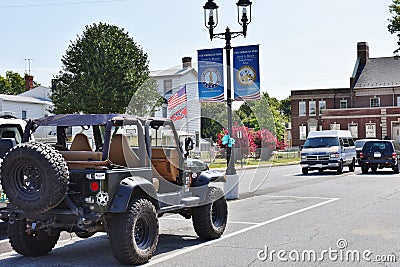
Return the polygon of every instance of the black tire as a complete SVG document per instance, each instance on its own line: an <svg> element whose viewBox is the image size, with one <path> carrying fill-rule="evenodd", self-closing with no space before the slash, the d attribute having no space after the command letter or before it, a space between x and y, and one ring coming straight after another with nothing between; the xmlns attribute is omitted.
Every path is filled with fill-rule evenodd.
<svg viewBox="0 0 400 267"><path fill-rule="evenodd" d="M220 188L216 188L210 187L207 192L206 204L198 207L191 208L192 216L192 220L195 231L199 237L206 240L210 240L219 238L223 233L226 227L228 214L227 203L223 192Z"/></svg>
<svg viewBox="0 0 400 267"><path fill-rule="evenodd" d="M65 197L67 193L69 185L69 174L67 165L62 155L49 145L34 143L25 143L12 148L5 156L1 168L1 182L5 192L9 200L16 208L28 213L43 213L57 206Z"/></svg>
<svg viewBox="0 0 400 267"><path fill-rule="evenodd" d="M339 167L337 169L337 174L342 174L343 172L343 162L342 161L339 163Z"/></svg>
<svg viewBox="0 0 400 267"><path fill-rule="evenodd" d="M319 171L318 169L319 173L323 173L324 171L324 169L319 169Z"/></svg>
<svg viewBox="0 0 400 267"><path fill-rule="evenodd" d="M308 173L308 168L302 168L302 173L303 175L307 175Z"/></svg>
<svg viewBox="0 0 400 267"><path fill-rule="evenodd" d="M371 169L373 173L376 173L378 168L377 166L372 166Z"/></svg>
<svg viewBox="0 0 400 267"><path fill-rule="evenodd" d="M37 257L45 255L49 253L54 247L59 239L60 233L58 232L51 235L43 231L39 231L33 234L29 234L26 232L27 228L26 220L16 220L12 223L8 223L8 235L12 248L18 253L25 256L33 257Z"/></svg>
<svg viewBox="0 0 400 267"><path fill-rule="evenodd" d="M132 200L126 212L119 214L113 214L110 219L109 234L111 249L114 256L118 261L124 264L142 264L148 261L152 256L156 249L159 235L159 226L155 206L147 199L140 198Z"/></svg>
<svg viewBox="0 0 400 267"><path fill-rule="evenodd" d="M352 172L356 171L355 170L355 160L353 159L352 163L347 167L349 167L349 171Z"/></svg>
<svg viewBox="0 0 400 267"><path fill-rule="evenodd" d="M368 172L368 166L363 166L362 164L361 168L362 174L367 174Z"/></svg>
<svg viewBox="0 0 400 267"><path fill-rule="evenodd" d="M393 167L393 170L394 174L399 174L399 163L397 163L397 165Z"/></svg>
<svg viewBox="0 0 400 267"><path fill-rule="evenodd" d="M84 239L92 237L96 232L87 232L84 231L80 232L75 232L76 235L80 238Z"/></svg>

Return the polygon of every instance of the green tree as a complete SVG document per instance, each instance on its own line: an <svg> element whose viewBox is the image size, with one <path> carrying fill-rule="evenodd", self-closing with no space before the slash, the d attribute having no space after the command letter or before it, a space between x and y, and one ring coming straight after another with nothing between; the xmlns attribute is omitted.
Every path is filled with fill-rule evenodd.
<svg viewBox="0 0 400 267"><path fill-rule="evenodd" d="M87 113L124 113L131 99L135 92L149 77L148 56L134 41L125 30L113 25L101 23L97 24L95 23L85 27L83 34L70 44L62 58L62 69L56 78L57 82L51 97L54 104L54 113L76 113L80 112Z"/></svg>
<svg viewBox="0 0 400 267"><path fill-rule="evenodd" d="M5 77L0 76L0 94L17 95L23 93L25 90L25 81L23 77L19 74L16 72L11 71L7 71Z"/></svg>
<svg viewBox="0 0 400 267"><path fill-rule="evenodd" d="M125 113L143 117L148 117L153 116L154 112L163 104L163 98L158 92L157 88L158 88L157 82L154 78L149 78L134 94L127 108Z"/></svg>
<svg viewBox="0 0 400 267"><path fill-rule="evenodd" d="M392 15L392 17L389 21L388 29L391 34L397 34L397 36L399 40L397 43L399 47L399 48L394 51L394 53L398 53L400 50L400 0L393 0L393 2L389 7L390 12Z"/></svg>
<svg viewBox="0 0 400 267"><path fill-rule="evenodd" d="M216 143L218 135L222 130L222 129L227 127L227 109L225 103L201 103L201 138L211 138Z"/></svg>

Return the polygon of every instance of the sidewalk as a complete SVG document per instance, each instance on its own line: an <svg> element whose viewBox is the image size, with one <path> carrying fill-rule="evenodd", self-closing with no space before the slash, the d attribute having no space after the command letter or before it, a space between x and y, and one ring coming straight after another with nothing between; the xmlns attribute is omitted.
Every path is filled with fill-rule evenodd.
<svg viewBox="0 0 400 267"><path fill-rule="evenodd" d="M275 167L292 165L296 165L300 164L300 161L291 161L293 162L277 163L262 164L256 165L245 165L242 167L241 168L240 164L234 167L238 170L248 170L260 168L264 168ZM224 172L226 169L226 167L223 168L219 167L217 168L209 168L212 170L218 170Z"/></svg>

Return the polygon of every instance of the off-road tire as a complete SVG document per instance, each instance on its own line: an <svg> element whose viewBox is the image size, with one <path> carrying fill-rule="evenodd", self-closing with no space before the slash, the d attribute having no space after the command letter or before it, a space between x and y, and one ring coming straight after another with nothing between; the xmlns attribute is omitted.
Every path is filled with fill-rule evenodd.
<svg viewBox="0 0 400 267"><path fill-rule="evenodd" d="M194 229L198 236L203 239L208 240L216 239L220 237L223 233L226 227L228 214L227 203L223 191L219 188L210 187L208 188L206 200L205 205L195 207L191 209L192 214L192 218Z"/></svg>
<svg viewBox="0 0 400 267"><path fill-rule="evenodd" d="M149 200L142 198L136 198L138 199L133 199L125 212L120 214L113 214L109 221L109 234L111 249L114 256L118 261L124 264L142 264L148 261L152 256L156 249L159 235L159 225L156 210L153 204Z"/></svg>
<svg viewBox="0 0 400 267"><path fill-rule="evenodd" d="M43 213L57 206L65 197L67 193L69 185L69 174L67 164L62 155L49 145L36 143L25 143L12 148L4 157L1 168L1 182L4 190L13 206L27 213Z"/></svg>
<svg viewBox="0 0 400 267"><path fill-rule="evenodd" d="M18 253L25 256L32 257L37 257L45 255L49 253L53 249L57 242L59 238L60 234L59 232L54 233L54 235L50 235L43 231L39 231L34 234L29 234L26 232L27 228L26 220L16 220L12 223L8 223L8 237L10 241L12 248Z"/></svg>
<svg viewBox="0 0 400 267"><path fill-rule="evenodd" d="M308 173L308 168L302 168L302 173L303 175L307 175Z"/></svg>
<svg viewBox="0 0 400 267"><path fill-rule="evenodd" d="M352 163L348 166L349 168L349 172L354 172L355 170L355 160L353 159Z"/></svg>

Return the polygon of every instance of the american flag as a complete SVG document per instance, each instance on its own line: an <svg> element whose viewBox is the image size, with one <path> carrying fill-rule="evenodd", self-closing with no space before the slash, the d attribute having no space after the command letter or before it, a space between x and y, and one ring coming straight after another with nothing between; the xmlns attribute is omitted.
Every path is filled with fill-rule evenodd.
<svg viewBox="0 0 400 267"><path fill-rule="evenodd" d="M174 94L168 99L168 109L172 109L173 108L180 104L181 104L187 101L186 86L186 84L184 87Z"/></svg>
<svg viewBox="0 0 400 267"><path fill-rule="evenodd" d="M177 112L170 117L171 120L176 121L180 120L186 117L187 115L187 108L185 107L180 109Z"/></svg>

